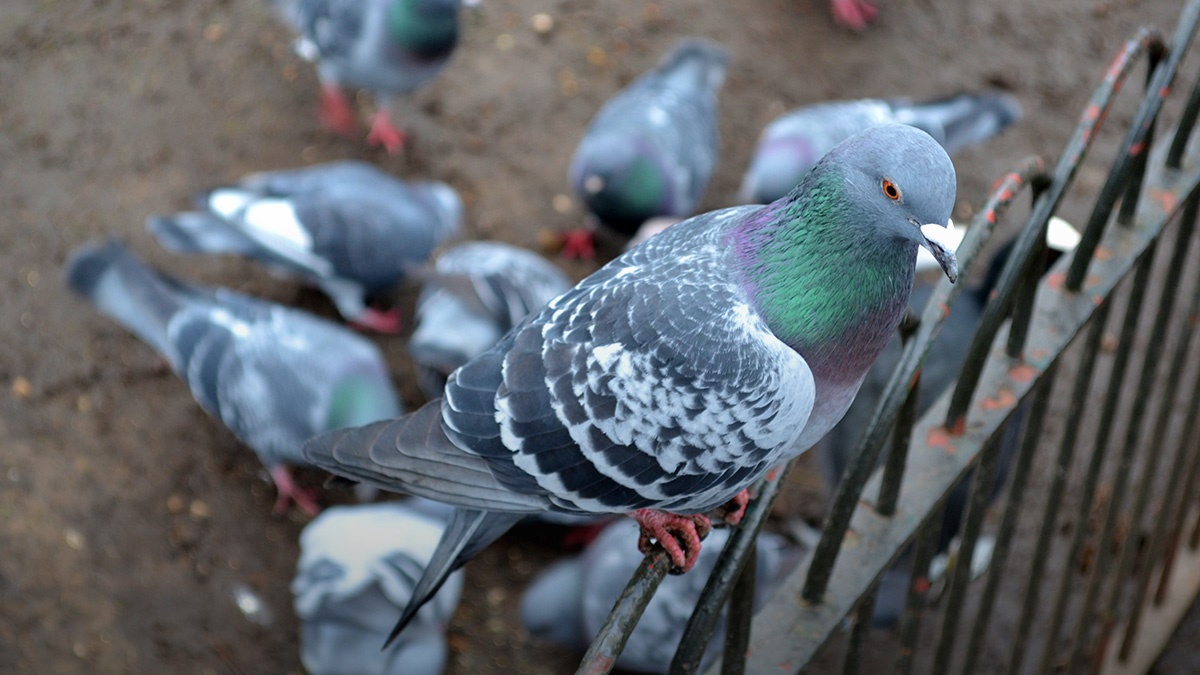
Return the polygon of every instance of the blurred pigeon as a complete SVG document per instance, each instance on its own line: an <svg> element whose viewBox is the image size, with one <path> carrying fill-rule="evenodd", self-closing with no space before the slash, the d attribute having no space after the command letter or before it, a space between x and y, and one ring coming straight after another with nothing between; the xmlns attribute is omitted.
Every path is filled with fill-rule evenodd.
<svg viewBox="0 0 1200 675"><path fill-rule="evenodd" d="M363 162L341 161L301 169L251 174L236 184L215 189L200 197L202 210L148 218L147 226L165 248L182 253L230 253L252 257L283 273L304 278L320 287L334 302L343 317L362 326L390 334L399 331L399 312L383 312L366 306L366 295L390 289L437 247L460 231L463 211L462 201L451 187L441 182L403 182Z"/></svg>
<svg viewBox="0 0 1200 675"><path fill-rule="evenodd" d="M189 387L198 403L256 452L278 487L277 511L285 510L290 499L310 514L317 511L314 499L295 485L284 463L304 462L300 451L303 441L320 432L396 416L402 412L383 357L371 342L344 328L314 316L220 288L212 289L182 282L148 268L119 242L87 245L74 252L67 266L68 285L160 353Z"/></svg>
<svg viewBox="0 0 1200 675"><path fill-rule="evenodd" d="M380 645L392 626L397 611L407 603L441 535L445 522L410 508L406 502L331 507L306 526L300 536L300 556L291 588L296 612L301 621L301 658L307 672L313 675L436 675L442 672L448 655L444 631L458 604L462 586L461 573L455 573L420 612L401 640L380 651Z"/></svg>
<svg viewBox="0 0 1200 675"><path fill-rule="evenodd" d="M918 246L930 247L951 279L957 276L955 256L941 244L955 197L955 170L944 150L923 131L898 124L866 131L833 150L788 197L767 206L744 206L703 214L671 227L611 262L511 330L499 344L453 372L442 397L397 420L321 435L304 446L309 461L348 478L455 504L458 508L417 591L397 626L397 633L446 576L530 512L629 513L642 525L642 550L657 539L681 571L692 567L710 521L703 513L732 503L731 523L740 520L748 487L768 470L814 444L843 416L872 362L894 333L908 301Z"/></svg>
<svg viewBox="0 0 1200 675"><path fill-rule="evenodd" d="M296 43L296 52L303 58L316 63L321 87L320 119L327 128L342 135L354 135L357 120L342 87L366 89L374 95L377 108L367 140L373 145L382 145L391 154L401 151L408 137L391 122L391 104L397 95L409 93L435 78L446 65L459 40L459 16L460 0L275 0L285 18L300 35Z"/></svg>
<svg viewBox="0 0 1200 675"><path fill-rule="evenodd" d="M467 242L450 247L439 256L434 268L434 275L423 288L417 302L417 324L409 344L409 351L417 368L420 383L428 398L439 398L450 372L493 346L514 326L529 313L539 310L551 300L571 287L569 279L558 268L535 253L499 242Z"/></svg>
<svg viewBox="0 0 1200 675"><path fill-rule="evenodd" d="M711 177L717 157L717 93L724 79L728 57L724 49L714 43L690 38L666 55L655 69L642 75L605 103L592 120L574 154L569 171L570 185L601 224L629 236L648 218L664 215L686 217L694 213ZM589 256L594 253L589 233L581 231L568 234L563 254Z"/></svg>
<svg viewBox="0 0 1200 675"><path fill-rule="evenodd" d="M606 527L582 554L553 564L542 572L524 592L520 609L522 622L531 634L584 651L593 640L642 559L636 548L639 533L637 526L628 521L618 521ZM616 662L617 668L638 673L666 673L691 614L729 536L729 530L714 530L706 540L692 574L667 577L658 588ZM755 604L760 605L771 593L787 567L784 563L789 554L783 538L765 531L757 540L757 558ZM706 663L721 650L724 621L712 638L705 656Z"/></svg>
<svg viewBox="0 0 1200 675"><path fill-rule="evenodd" d="M941 395L957 381L987 302L1012 251L1015 241L1010 239L995 253L980 284L963 290L956 298L921 370L918 415L923 415ZM831 496L853 457L864 430L868 425L902 352L901 340L897 336L890 341L869 371L856 398L842 419L816 447L823 478ZM893 626L902 613L906 599L911 565L906 555L883 577L876 603L874 621L879 626ZM947 496L937 548L938 553L947 551L961 528L969 494L971 473L967 473ZM1000 443L1000 453L991 498L998 496L1019 446L1020 417L1008 425ZM1077 244L1079 236L1072 226L1055 217L1048 226L1047 240L1052 255L1047 265ZM935 285L926 279L915 284L908 303L918 311L924 309ZM929 264L917 258L918 280L923 269L933 271ZM960 233L948 239L960 241L966 229L955 228ZM1023 415L1024 407L1016 414Z"/></svg>
<svg viewBox="0 0 1200 675"><path fill-rule="evenodd" d="M743 181L739 197L746 203L766 203L782 197L792 190L823 155L843 140L870 127L894 123L908 124L924 130L940 142L950 154L986 141L1017 121L1022 113L1018 104L1010 95L993 91L976 94L965 93L921 103L914 103L906 99L888 100L869 99L822 103L800 108L784 114L772 121L763 132Z"/></svg>

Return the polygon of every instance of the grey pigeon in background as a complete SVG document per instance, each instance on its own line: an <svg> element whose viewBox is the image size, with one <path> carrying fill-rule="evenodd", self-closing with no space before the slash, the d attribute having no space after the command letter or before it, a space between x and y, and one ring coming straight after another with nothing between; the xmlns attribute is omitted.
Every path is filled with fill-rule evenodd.
<svg viewBox="0 0 1200 675"><path fill-rule="evenodd" d="M924 130L940 142L950 154L988 140L1019 120L1021 113L1018 103L1009 94L994 92L966 93L916 104L906 99L888 100L868 99L822 103L804 107L785 113L770 123L762 133L741 187L740 198L746 203L766 203L784 196L794 188L823 155L845 139L870 127L894 123L907 124Z"/></svg>
<svg viewBox="0 0 1200 675"><path fill-rule="evenodd" d="M440 537L444 522L410 508L404 501L329 508L306 526L300 536L300 556L292 586L296 613L301 622L301 658L306 671L312 675L436 675L443 670L447 657L445 630L458 604L462 586L461 573L451 576L432 600L423 608L401 640L381 651L380 646L391 628L397 611L407 602Z"/></svg>
<svg viewBox="0 0 1200 675"><path fill-rule="evenodd" d="M608 525L580 555L555 563L539 574L526 590L521 601L521 620L530 634L584 651L595 637L643 557L636 549L639 532L635 523L624 520ZM617 668L640 673L666 673L690 616L729 536L729 530L715 530L708 536L692 574L666 577L654 595L616 662ZM764 531L757 539L757 558L755 604L761 604L772 592L776 583L789 568L785 562L792 554L779 536ZM705 662L721 652L723 621L706 649Z"/></svg>
<svg viewBox="0 0 1200 675"><path fill-rule="evenodd" d="M289 499L310 513L317 511L314 499L295 485L285 463L304 463L300 450L304 441L319 432L396 416L402 412L383 357L374 344L347 329L311 315L221 288L211 289L182 282L148 268L120 242L82 246L69 259L66 275L71 288L155 349L183 379L200 405L255 451L278 487L277 510L285 510Z"/></svg>
<svg viewBox="0 0 1200 675"><path fill-rule="evenodd" d="M511 245L495 242L466 242L446 249L436 260L433 277L423 287L417 302L416 317L417 324L409 343L409 352L417 368L420 383L428 398L440 397L448 375L455 369L493 346L514 326L530 313L540 309L555 297L571 287L570 280L555 266L537 254Z"/></svg>
<svg viewBox="0 0 1200 675"><path fill-rule="evenodd" d="M381 145L390 153L402 151L408 137L391 121L391 108L395 96L413 91L436 77L446 65L459 41L459 0L274 0L282 14L299 34L295 49L303 58L316 63L321 87L320 119L327 128L342 135L353 135L357 126L355 115L342 87L368 90L374 95L377 108L367 140L373 145Z"/></svg>
<svg viewBox="0 0 1200 675"><path fill-rule="evenodd" d="M305 444L309 461L350 479L459 506L418 588L395 629L398 633L445 577L531 512L628 513L642 525L641 549L656 539L681 571L692 567L710 522L704 513L732 502L731 523L740 519L748 488L768 470L814 445L845 414L872 362L895 332L909 298L918 246L929 247L950 279L958 277L954 254L942 244L954 205L956 176L948 155L928 134L906 125L871 128L832 150L788 197L766 206L744 206L707 213L676 224L614 260L514 328L498 344L452 373L442 397L401 419L321 435Z"/></svg>
<svg viewBox="0 0 1200 675"><path fill-rule="evenodd" d="M956 298L921 370L918 414L923 415L941 395L957 381L987 303L1011 254L1015 242L1009 239L994 255L980 284L963 290ZM857 397L843 418L815 448L825 484L832 495L853 456L903 350L899 336L891 340L869 371ZM876 601L874 621L878 626L891 626L898 620L906 602L911 563L906 556L884 575ZM938 553L946 552L960 531L969 493L971 474L966 474L949 493L943 511L942 525L937 545ZM1019 418L1008 425L1001 440L999 461L990 498L995 499L1006 479L1008 470L1019 447ZM1073 249L1079 238L1078 233L1066 222L1056 218L1051 221L1047 237L1051 255L1047 266L1063 253ZM926 279L915 284L909 302L917 312L923 310L935 286Z"/></svg>
<svg viewBox="0 0 1200 675"><path fill-rule="evenodd" d="M384 312L367 306L367 296L391 289L412 269L425 261L434 249L461 231L463 204L454 189L441 182L403 182L361 161L341 161L299 169L251 174L238 183L212 190L200 198L202 210L148 218L147 226L165 248L182 253L237 254L258 259L273 269L302 278L320 287L334 302L343 318L379 332L397 333L401 324L397 311Z"/></svg>
<svg viewBox="0 0 1200 675"><path fill-rule="evenodd" d="M569 169L569 181L574 191L600 223L625 235L632 235L643 222L655 216L689 216L695 212L711 177L718 154L717 95L725 76L728 57L724 49L708 41L689 39L677 46L652 70L642 75L605 103L590 122L576 150ZM569 234L563 253L589 256L591 243L583 232Z"/></svg>

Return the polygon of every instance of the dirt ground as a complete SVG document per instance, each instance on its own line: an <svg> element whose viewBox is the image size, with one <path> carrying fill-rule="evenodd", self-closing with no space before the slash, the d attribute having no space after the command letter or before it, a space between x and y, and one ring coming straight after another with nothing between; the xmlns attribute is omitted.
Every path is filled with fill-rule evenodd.
<svg viewBox="0 0 1200 675"><path fill-rule="evenodd" d="M303 515L272 516L273 491L254 456L206 414L146 346L66 292L61 267L71 249L98 236L119 235L150 262L188 278L223 285L334 315L324 298L235 259L179 259L159 249L143 228L146 215L186 207L191 192L250 172L346 158L363 158L405 178L439 178L457 187L469 206L467 235L536 247L540 230L571 227L582 220L578 207L565 200L567 165L580 133L597 106L685 35L709 35L730 49L731 65L721 99L721 159L704 207L729 206L761 126L787 108L822 100L869 96L929 96L999 86L1021 101L1026 118L998 141L955 157L959 175L957 219L965 220L982 201L991 182L1026 155L1056 157L1111 56L1139 24L1156 25L1169 34L1182 4L1171 0L1034 0L984 1L880 0L881 19L861 36L833 27L825 0L756 0L749 2L550 0L484 0L483 14L467 17L464 43L440 80L398 104L397 118L414 139L405 155L393 158L323 132L314 118L317 85L312 69L291 54L289 32L260 0L38 0L0 2L0 265L4 268L0 353L0 670L7 672L285 673L301 671L289 591ZM515 601L525 581L554 554L553 537L525 531L507 538L468 567L468 590L451 634L453 673L572 672L576 657L515 630ZM380 338L410 408L421 403L401 337ZM1105 161L1085 165L1063 215L1081 220L1087 194L1103 181ZM252 623L235 607L231 592L243 584L260 594L274 618L266 625ZM819 512L816 478L802 475L791 505L809 515ZM530 24L537 12L553 16L553 29L541 35ZM1102 158L1120 134L1109 130L1095 152ZM1129 121L1128 103L1109 118L1114 128ZM580 278L592 267L575 263L565 269ZM400 293L401 308L411 310L412 288ZM323 477L311 471L300 479L317 486Z"/></svg>

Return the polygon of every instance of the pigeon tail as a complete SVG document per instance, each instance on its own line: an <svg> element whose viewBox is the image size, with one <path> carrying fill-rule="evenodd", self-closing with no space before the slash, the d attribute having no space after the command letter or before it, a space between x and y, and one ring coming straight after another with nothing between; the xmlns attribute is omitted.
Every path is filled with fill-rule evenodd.
<svg viewBox="0 0 1200 675"><path fill-rule="evenodd" d="M169 216L150 216L147 220L147 230L152 233L163 247L173 252L193 254L206 253L223 253L249 255L259 249L259 245L221 217L206 212L184 212Z"/></svg>
<svg viewBox="0 0 1200 675"><path fill-rule="evenodd" d="M477 553L492 543L523 518L522 514L463 509L455 509L400 618L384 644L384 649L393 641L416 615L420 608L434 596L449 576Z"/></svg>
<svg viewBox="0 0 1200 675"><path fill-rule="evenodd" d="M160 353L170 359L174 351L169 342L167 326L171 318L185 303L187 295L194 294L193 290L152 270L135 257L121 241L111 238L106 243L85 245L75 252L68 261L66 271L67 283L72 290L91 301L103 313L120 323Z"/></svg>
<svg viewBox="0 0 1200 675"><path fill-rule="evenodd" d="M707 88L716 91L723 83L728 63L728 52L716 42L698 38L691 38L683 41L663 58L658 69L668 81L682 83L689 87Z"/></svg>
<svg viewBox="0 0 1200 675"><path fill-rule="evenodd" d="M515 492L496 479L486 458L462 450L447 437L441 423L441 399L437 399L408 415L359 427L328 432L307 440L302 451L309 463L349 479L368 483L393 492L400 491L470 509L503 511L522 515L552 509L546 495Z"/></svg>
<svg viewBox="0 0 1200 675"><path fill-rule="evenodd" d="M950 155L970 146L981 143L997 135L1020 119L1022 110L1016 100L1006 93L993 91L980 93L964 93L921 103L896 106L897 120L925 130L940 140Z"/></svg>

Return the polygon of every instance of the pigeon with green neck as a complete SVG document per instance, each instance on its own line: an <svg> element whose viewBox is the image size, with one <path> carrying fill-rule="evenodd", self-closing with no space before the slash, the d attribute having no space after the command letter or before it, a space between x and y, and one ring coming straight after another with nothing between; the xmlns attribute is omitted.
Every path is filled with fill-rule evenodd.
<svg viewBox="0 0 1200 675"><path fill-rule="evenodd" d="M372 343L350 330L308 314L221 288L215 289L184 283L147 267L119 242L111 241L103 245L86 245L72 254L66 273L69 286L160 353L188 386L198 403L257 453L278 489L277 512L285 511L290 500L311 515L318 511L314 498L295 484L286 465L304 463L300 450L305 440L320 432L393 417L402 412L384 357Z"/></svg>
<svg viewBox="0 0 1200 675"><path fill-rule="evenodd" d="M617 258L516 326L495 346L451 373L442 397L399 419L320 435L304 446L308 461L347 478L452 504L457 507L394 636L447 576L530 512L627 513L642 525L641 549L656 539L680 571L691 568L711 522L705 514L734 502L730 523L740 519L747 488L773 468L804 452L841 420L873 362L899 325L911 290L918 247L927 247L950 279L958 278L954 253L944 242L955 197L956 175L947 153L926 132L897 124L869 130L840 144L785 198L764 206L743 206L702 214L670 227Z"/></svg>

